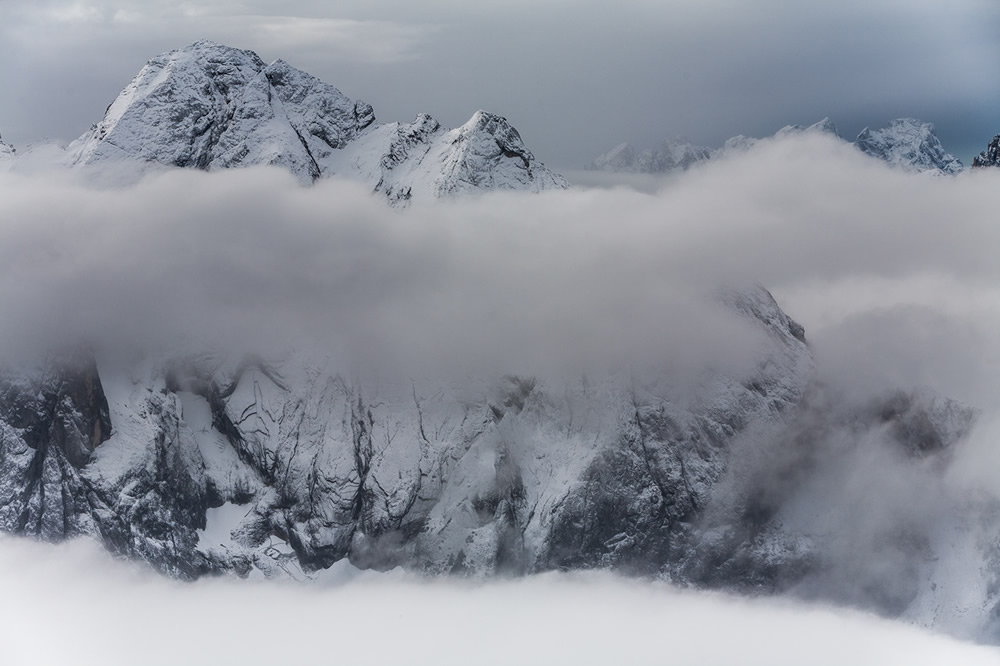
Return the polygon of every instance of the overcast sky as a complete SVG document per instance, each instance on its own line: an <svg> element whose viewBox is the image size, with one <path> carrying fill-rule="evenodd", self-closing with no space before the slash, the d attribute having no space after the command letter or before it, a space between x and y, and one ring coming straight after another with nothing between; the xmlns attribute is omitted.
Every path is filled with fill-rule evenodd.
<svg viewBox="0 0 1000 666"><path fill-rule="evenodd" d="M462 123L479 107L508 116L539 159L560 169L574 169L622 140L646 145L677 134L714 146L733 134L765 135L789 123L807 124L830 115L845 137L903 115L934 122L946 147L967 163L1000 128L1000 87L995 85L995 68L1000 59L1000 4L994 0L848 0L809 2L798 0L564 0L476 3L460 0L344 2L340 0L218 0L195 3L158 0L0 0L0 135L17 146L43 139L71 139L83 133L150 57L204 37L258 52L265 61L281 58L339 87L347 95L373 103L380 121L411 120L417 112L428 112L450 127Z"/></svg>

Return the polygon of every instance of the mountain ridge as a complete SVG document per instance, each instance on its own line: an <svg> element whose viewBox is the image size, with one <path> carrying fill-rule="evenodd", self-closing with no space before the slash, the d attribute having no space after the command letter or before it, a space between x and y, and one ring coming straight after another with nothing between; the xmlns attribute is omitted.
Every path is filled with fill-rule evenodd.
<svg viewBox="0 0 1000 666"><path fill-rule="evenodd" d="M397 126L397 141L383 141L393 126L378 125L371 104L351 99L333 87L279 59L267 65L256 53L204 40L152 58L109 106L103 119L68 147L70 164L80 166L121 159L206 170L261 165L288 168L304 185L330 175L366 182L394 204L406 204L412 199L431 199L456 193L505 189L537 191L568 187L566 181L540 164L522 143L520 135L505 118L479 110L463 127L450 131L424 114L408 126ZM341 153L350 147L349 158Z"/></svg>
<svg viewBox="0 0 1000 666"><path fill-rule="evenodd" d="M860 151L897 168L915 172L928 172L955 175L965 168L958 159L946 152L938 139L933 125L909 117L892 120L885 128L876 129L866 128L861 131L853 143ZM728 139L717 149L695 147L683 140L669 140L663 145L670 145L674 151L687 150L698 157L681 163L665 160L639 159L639 155L656 154L654 150L638 151L629 144L621 144L588 164L585 169L618 172L655 173L668 173L685 170L696 164L750 149L764 139L738 135ZM810 126L790 125L779 130L769 138L778 139L802 132L818 132L841 138L835 125L828 117Z"/></svg>

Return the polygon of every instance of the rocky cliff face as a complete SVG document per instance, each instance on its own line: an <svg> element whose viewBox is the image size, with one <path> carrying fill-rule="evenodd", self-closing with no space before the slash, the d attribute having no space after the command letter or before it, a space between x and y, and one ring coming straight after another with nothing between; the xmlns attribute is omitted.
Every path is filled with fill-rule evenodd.
<svg viewBox="0 0 1000 666"><path fill-rule="evenodd" d="M375 191L383 193L392 203L401 203L416 199L429 199L494 190L518 190L532 192L568 187L566 181L536 162L531 152L525 147L517 130L504 118L480 110L462 127L449 131L428 115L422 113L410 124L393 123L374 127L340 151L331 154L324 162L324 171L363 181Z"/></svg>
<svg viewBox="0 0 1000 666"><path fill-rule="evenodd" d="M87 355L5 374L0 412L0 529L55 540L86 533L99 538L113 551L138 557L173 575L192 577L215 571L301 576L347 557L360 567L407 567L429 572L484 574L598 566L657 573L670 564L673 545L688 528L726 468L730 443L754 424L779 423L796 408L811 377L813 364L801 330L762 289L726 295L727 308L760 335L760 359L738 376L703 375L692 386L651 374L565 382L526 377L498 377L488 381L450 385L343 377L322 358L291 357L279 363L205 356L125 364L93 363Z"/></svg>
<svg viewBox="0 0 1000 666"><path fill-rule="evenodd" d="M112 159L133 159L183 167L208 169L256 165L285 166L306 182L321 176L316 158L345 144L375 120L370 105L353 101L329 86L279 61L267 66L256 54L208 42L199 42L185 49L169 52L151 60L107 109L106 115L74 148L76 163L87 164Z"/></svg>
<svg viewBox="0 0 1000 666"><path fill-rule="evenodd" d="M332 175L364 180L395 203L462 192L498 189L538 190L567 187L566 181L537 162L523 144L517 131L503 118L480 111L463 127L449 132L428 116L419 116L412 125L377 125L371 105L345 97L339 90L280 60L267 65L255 53L204 41L152 58L109 107L104 118L70 147L71 162L80 166L112 160L128 160L209 170L260 165L286 167L305 184Z"/></svg>
<svg viewBox="0 0 1000 666"><path fill-rule="evenodd" d="M89 462L94 450L110 436L111 426L107 403L94 365L87 360L72 359L20 374L6 373L0 378L0 437L3 453L0 471L0 527L6 531L55 540L91 532L95 529L92 510L99 500L91 495L81 479L79 470Z"/></svg>
<svg viewBox="0 0 1000 666"><path fill-rule="evenodd" d="M384 569L398 566L433 574L489 575L591 567L664 577L679 583L756 593L782 591L831 598L933 625L957 616L981 629L988 624L998 596L986 582L973 600L939 573L959 533L932 534L919 524L893 520L893 534L874 534L879 552L907 575L888 575L869 562L871 543L844 551L843 541L858 537L855 528L828 525L843 500L842 485L857 474L842 462L854 456L889 455L922 468L944 460L972 425L973 411L940 397L902 392L860 406L833 399L816 381L803 328L785 315L765 290L726 291L720 298L735 327L757 340L758 354L748 366L690 376L657 370L572 380L516 376L452 383L343 375L324 357L296 355L279 361L211 354L120 362L81 355L3 374L0 392L0 530L54 540L90 534L114 552L142 559L170 575L187 578L228 571L243 576L307 578L345 557L357 566ZM962 552L989 571L991 551L986 541ZM972 505L961 507L968 517L988 515Z"/></svg>
<svg viewBox="0 0 1000 666"><path fill-rule="evenodd" d="M995 167L1000 166L1000 135L996 135L992 140L984 151L974 159L972 166L977 168L982 167Z"/></svg>
<svg viewBox="0 0 1000 666"><path fill-rule="evenodd" d="M777 131L774 136L779 138L785 136L791 135L803 132L811 132L824 133L836 137L841 137L835 124L828 116L821 120L808 126L798 125L788 125Z"/></svg>
<svg viewBox="0 0 1000 666"><path fill-rule="evenodd" d="M952 155L946 152L937 137L933 125L909 118L892 120L887 127L875 130L866 127L858 136L854 144L863 152L884 161L893 166L916 172L937 172L947 174L955 174L964 170L961 162Z"/></svg>

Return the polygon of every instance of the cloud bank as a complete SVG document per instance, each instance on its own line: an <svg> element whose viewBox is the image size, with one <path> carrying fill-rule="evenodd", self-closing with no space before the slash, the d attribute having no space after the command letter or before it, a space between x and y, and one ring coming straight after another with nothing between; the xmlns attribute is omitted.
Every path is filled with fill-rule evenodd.
<svg viewBox="0 0 1000 666"><path fill-rule="evenodd" d="M917 177L890 169L827 137L805 136L770 142L750 154L707 165L668 182L652 194L625 188L560 192L539 196L500 193L395 212L353 184L331 180L303 190L286 173L265 169L206 174L187 170L155 174L130 187L94 187L74 176L32 168L29 172L0 174L5 223L0 230L0 319L7 343L56 336L128 342L193 338L195 342L318 343L354 358L367 348L373 357L494 358L497 364L531 368L547 359L649 362L671 358L743 358L755 348L739 320L709 304L704 296L719 286L766 285L790 315L802 321L830 378L873 390L906 383L927 385L981 407L991 404L998 359L989 342L1000 312L1000 265L994 259L1000 231L988 209L999 176L987 171L954 178Z"/></svg>
<svg viewBox="0 0 1000 666"><path fill-rule="evenodd" d="M899 173L825 136L800 136L767 142L746 155L710 163L642 192L627 188L573 190L534 196L505 193L396 210L356 186L331 180L303 189L285 172L263 169L208 174L190 171L159 172L128 186L93 185L91 174L37 169L0 174L0 327L6 355L19 358L28 346L84 341L118 350L226 346L280 351L310 345L349 363L375 363L388 370L578 371L585 366L700 369L758 362L761 333L707 298L720 286L765 284L789 314L804 323L818 362L817 377L837 401L807 409L789 433L751 433L734 448L736 474L718 487L724 509L725 493L780 507L787 533L815 539L833 565L795 590L801 595L864 603L873 587L887 591L890 611L922 591L940 589L922 598L957 608L968 598L990 604L989 576L978 571L992 531L990 508L996 506L998 358L992 341L1000 323L998 228L989 210L1000 176L988 171L944 179ZM308 660L317 651L385 662L386 626L411 655L415 645L443 661L481 654L500 627L552 663L672 655L677 663L782 663L862 661L971 662L996 656L865 617L812 609L743 602L596 579L546 578L473 589L380 579L332 591L232 585L218 581L182 586L137 576L118 589L115 573L75 575L78 552L0 546L10 593L0 601L15 658L30 662L40 641L27 624L43 613L72 634L63 644L125 658L171 629L163 660L192 660L220 649L267 664L294 650ZM983 410L979 427L947 457L904 456L878 428L857 427L850 409L890 389L927 386ZM931 606L909 609L910 617L966 636L984 629L975 613L949 624ZM104 639L78 617L101 618ZM809 433L808 447L798 446L794 427ZM505 646L484 659L512 657ZM275 629L254 642L262 622Z"/></svg>
<svg viewBox="0 0 1000 666"><path fill-rule="evenodd" d="M0 655L8 666L56 663L111 666L130 664L229 663L251 666L280 663L325 664L334 661L358 665L391 663L476 664L542 663L581 666L611 663L773 666L907 663L914 666L959 663L971 666L1000 663L1000 652L858 613L810 605L736 599L720 595L679 591L664 584L630 582L605 575L548 575L488 584L428 583L397 574L359 574L343 569L338 582L310 586L218 580L182 584L163 579L134 565L114 562L89 543L77 542L54 546L0 538L0 571L4 571L4 593L0 600Z"/></svg>

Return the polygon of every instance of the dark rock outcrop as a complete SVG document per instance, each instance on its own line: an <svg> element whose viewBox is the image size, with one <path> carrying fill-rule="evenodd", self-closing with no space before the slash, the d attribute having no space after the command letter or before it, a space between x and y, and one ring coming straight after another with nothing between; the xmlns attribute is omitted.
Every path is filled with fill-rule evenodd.
<svg viewBox="0 0 1000 666"><path fill-rule="evenodd" d="M1000 166L1000 135L996 135L992 140L984 151L973 160L972 167L996 167Z"/></svg>

